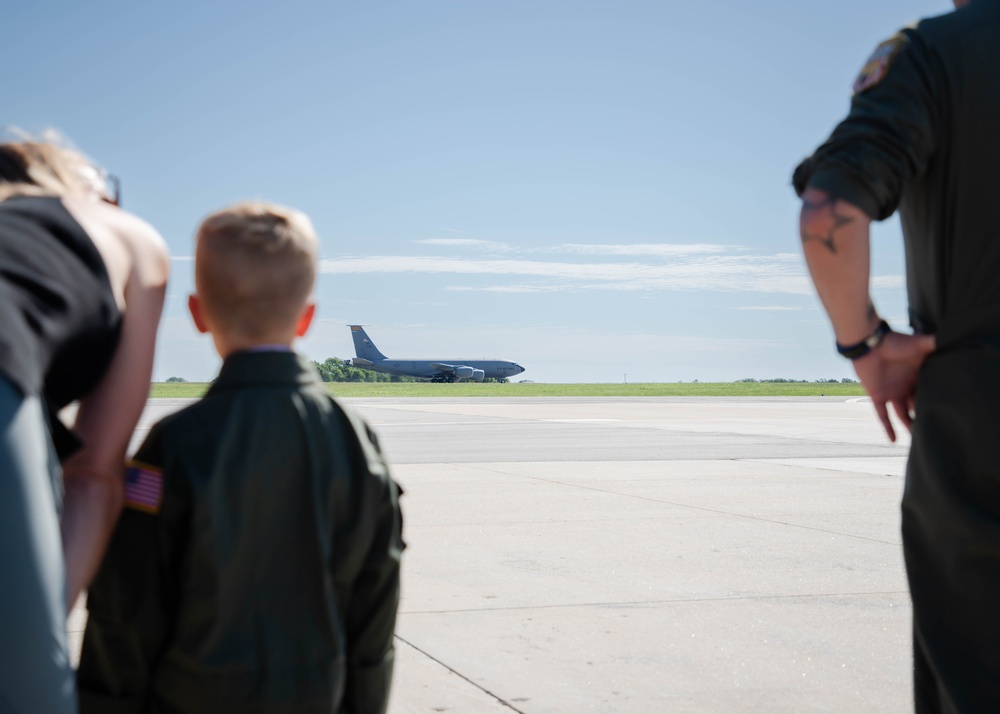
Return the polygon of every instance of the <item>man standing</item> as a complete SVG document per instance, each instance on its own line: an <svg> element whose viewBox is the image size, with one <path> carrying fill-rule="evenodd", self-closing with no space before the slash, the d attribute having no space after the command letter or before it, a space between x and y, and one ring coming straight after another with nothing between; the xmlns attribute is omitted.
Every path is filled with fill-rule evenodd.
<svg viewBox="0 0 1000 714"><path fill-rule="evenodd" d="M904 551L914 610L915 696L917 712L1000 712L1000 455L996 455L1000 393L1000 224L992 208L1000 190L1000 0L954 0L955 11L905 29L879 46L856 79L850 113L816 152L796 169L793 184L803 200L800 228L804 253L818 293L832 323L839 353L850 359L890 439L896 439L887 404L913 435L902 506ZM869 222L889 217L898 207L905 237L910 323L916 335L897 334L880 318L869 297Z"/></svg>

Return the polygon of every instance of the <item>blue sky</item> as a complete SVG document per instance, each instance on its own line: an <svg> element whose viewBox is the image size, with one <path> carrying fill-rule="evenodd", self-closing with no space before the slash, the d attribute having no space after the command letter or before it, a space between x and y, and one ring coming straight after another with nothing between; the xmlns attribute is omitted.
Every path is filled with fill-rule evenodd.
<svg viewBox="0 0 1000 714"><path fill-rule="evenodd" d="M299 348L313 359L354 356L348 323L365 323L374 342L391 357L509 357L526 366L525 379L554 382L727 381L748 377L839 378L853 373L832 348L832 334L808 283L796 236L797 201L789 185L791 171L846 112L853 78L876 44L915 18L949 11L945 0L848 0L827 4L786 0L673 2L555 0L366 2L97 2L20 2L5 11L5 114L0 121L31 131L56 128L122 179L124 205L157 226L169 244L174 269L160 335L154 378L210 379L220 364L207 339L194 333L184 306L192 285L192 235L203 215L239 199L262 198L295 206L310 215L323 242L317 323ZM874 229L873 294L881 313L900 328L907 323L899 222L892 219Z"/></svg>

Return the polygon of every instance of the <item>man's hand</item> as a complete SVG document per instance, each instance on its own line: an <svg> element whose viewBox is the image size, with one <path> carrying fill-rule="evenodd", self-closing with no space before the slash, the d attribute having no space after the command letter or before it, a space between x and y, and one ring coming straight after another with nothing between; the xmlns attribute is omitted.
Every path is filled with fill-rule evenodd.
<svg viewBox="0 0 1000 714"><path fill-rule="evenodd" d="M858 207L818 189L810 188L804 192L800 223L803 252L816 289L833 326L836 340L840 344L853 345L871 333L880 320L869 295L870 251L870 218ZM889 333L878 347L854 362L855 370L871 400L891 442L896 436L888 414L887 404L891 403L899 419L909 429L912 423L917 374L926 357L933 352L936 344L933 336Z"/></svg>
<svg viewBox="0 0 1000 714"><path fill-rule="evenodd" d="M891 403L896 414L907 429L911 428L915 400L917 375L924 361L936 348L935 336L929 335L908 335L892 332L884 338L881 344L866 355L854 361L855 370L865 390L871 398L879 418L891 442L896 440L896 435L889 418L887 404Z"/></svg>

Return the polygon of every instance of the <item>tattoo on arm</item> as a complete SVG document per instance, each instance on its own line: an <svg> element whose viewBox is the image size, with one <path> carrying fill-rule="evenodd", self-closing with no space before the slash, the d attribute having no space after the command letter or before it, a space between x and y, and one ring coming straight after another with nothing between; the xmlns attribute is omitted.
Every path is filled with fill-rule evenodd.
<svg viewBox="0 0 1000 714"><path fill-rule="evenodd" d="M819 242L827 248L831 254L836 254L835 235L839 229L851 223L856 219L852 216L846 215L837 212L838 199L830 196L820 202L813 202L803 201L803 225L819 223L826 229L825 233L817 230L810 232L803 227L801 238L803 243L812 240ZM814 216L818 216L819 220L809 220Z"/></svg>

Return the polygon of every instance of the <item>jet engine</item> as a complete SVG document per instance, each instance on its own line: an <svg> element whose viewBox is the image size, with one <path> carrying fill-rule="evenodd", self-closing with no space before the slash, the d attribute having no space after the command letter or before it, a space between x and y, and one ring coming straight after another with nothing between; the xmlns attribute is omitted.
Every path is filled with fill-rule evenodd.
<svg viewBox="0 0 1000 714"><path fill-rule="evenodd" d="M475 381L482 381L485 376L484 370L478 369L474 369L472 375L471 379Z"/></svg>
<svg viewBox="0 0 1000 714"><path fill-rule="evenodd" d="M456 378L463 379L470 379L474 378L475 369L471 367L467 366L457 366L454 370L454 374Z"/></svg>

